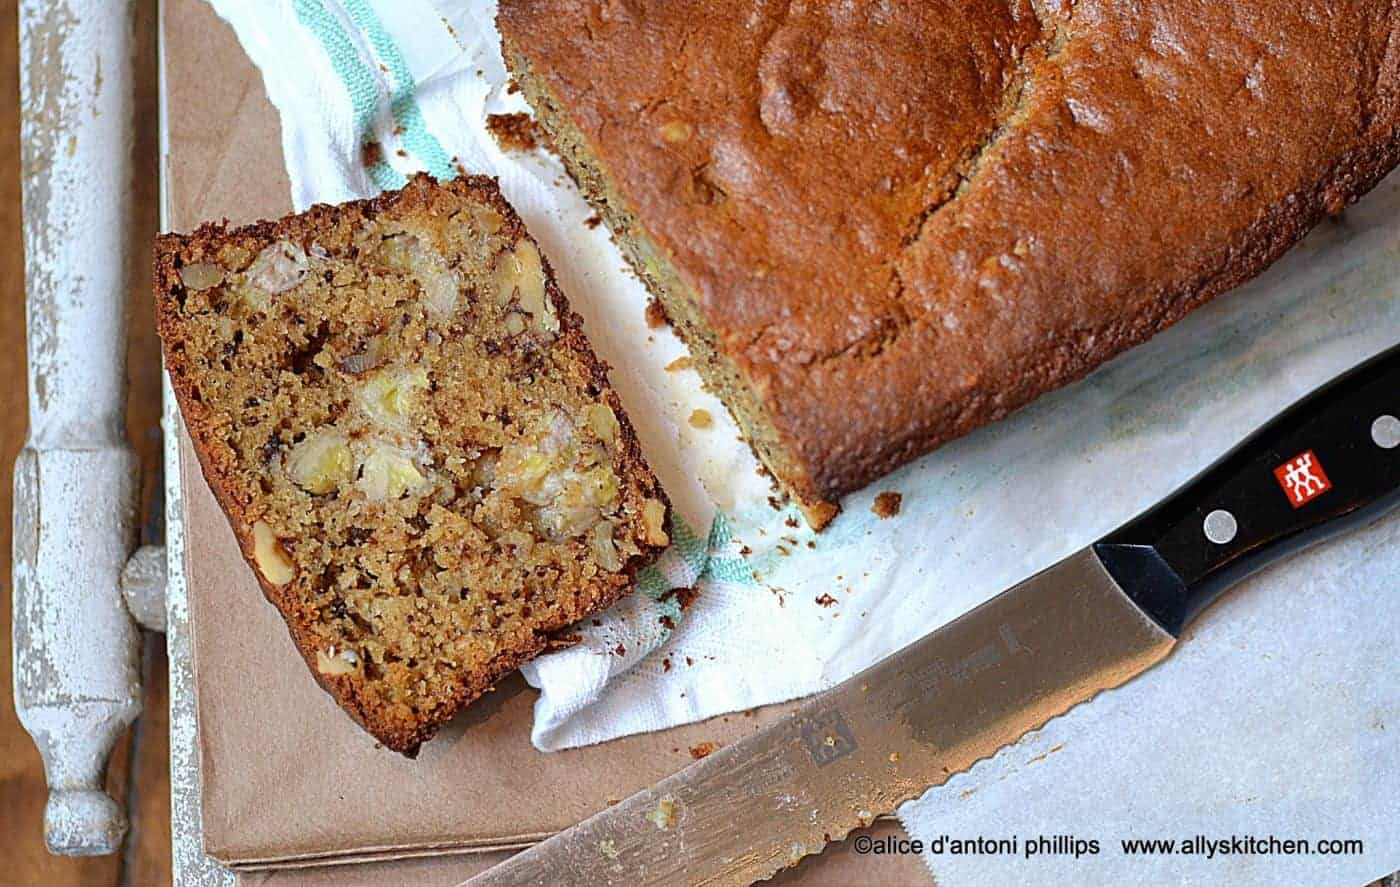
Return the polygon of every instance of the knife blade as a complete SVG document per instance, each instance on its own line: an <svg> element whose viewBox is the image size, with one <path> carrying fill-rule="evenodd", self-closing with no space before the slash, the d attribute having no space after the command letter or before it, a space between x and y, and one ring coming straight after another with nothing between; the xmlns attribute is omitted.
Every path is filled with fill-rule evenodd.
<svg viewBox="0 0 1400 887"><path fill-rule="evenodd" d="M945 780L1102 691L1119 686L1167 656L1185 626L1228 587L1287 554L1379 517L1400 504L1400 352L1397 346L1299 402L1154 508L1095 543L1010 589L849 680L809 700L781 722L724 749L465 883L471 887L518 885L743 885L767 878Z"/></svg>
<svg viewBox="0 0 1400 887"><path fill-rule="evenodd" d="M718 751L664 781L467 883L499 885L628 884L746 884L768 877L947 778L1071 706L1147 668L1167 653L1174 641L1122 593L1091 552L1082 552L995 598L929 636L805 704L779 724Z"/></svg>

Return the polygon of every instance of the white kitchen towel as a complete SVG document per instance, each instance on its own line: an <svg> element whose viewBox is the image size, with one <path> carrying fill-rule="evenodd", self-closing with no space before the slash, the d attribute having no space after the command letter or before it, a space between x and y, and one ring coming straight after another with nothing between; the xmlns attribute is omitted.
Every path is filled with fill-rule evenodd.
<svg viewBox="0 0 1400 887"><path fill-rule="evenodd" d="M541 690L532 739L542 749L565 748L792 698L830 686L1114 527L1165 494L1310 387L1400 339L1400 189L1393 179L1339 223L1330 223L1259 281L1214 304L1081 383L922 459L848 499L832 528L814 536L772 492L724 411L690 372L666 369L685 349L668 331L650 330L643 317L646 296L556 161L543 152L505 153L485 130L486 114L526 110L508 90L488 0L212 0L257 64L279 113L294 205L362 197L399 184L415 168L449 177L459 168L496 175L549 257L612 376L681 518L677 550L644 579L642 591L583 629L583 643L528 664L526 678ZM1312 837L1365 837L1364 854L1306 860L1307 884L1354 884L1399 867L1400 740L1396 659L1376 639L1400 636L1396 575L1395 520L1264 575L1206 619L1181 652L1148 677L1082 707L899 811L911 833L931 843L937 835L1037 829L1094 836L1104 846L1093 858L952 855L930 849L924 856L942 884L1018 883L1054 872L1078 884L1160 875L1198 883L1274 884L1299 872L1298 860L1272 855L1135 857L1109 845L1115 837L1179 837L1128 832L1135 823L1222 834L1260 828ZM872 515L872 498L881 489L903 493L903 510L889 521ZM1365 629L1370 643L1344 642L1349 631ZM714 421L688 421L699 410Z"/></svg>

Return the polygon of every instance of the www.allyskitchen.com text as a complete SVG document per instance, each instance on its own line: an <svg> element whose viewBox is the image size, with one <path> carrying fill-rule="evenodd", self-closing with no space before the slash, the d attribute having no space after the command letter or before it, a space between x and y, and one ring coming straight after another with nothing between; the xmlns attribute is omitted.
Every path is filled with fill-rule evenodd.
<svg viewBox="0 0 1400 887"><path fill-rule="evenodd" d="M936 856L1019 856L1027 860L1042 857L1091 857L1115 850L1128 856L1189 856L1209 859L1231 856L1363 855L1365 851L1363 840L1352 838L1331 838L1315 839L1266 835L1238 835L1210 836L1201 834L1179 837L1129 837L1110 842L1071 834L1022 836L953 836L944 834L927 841L901 836L880 836L860 835L853 839L853 850L860 855L930 854Z"/></svg>

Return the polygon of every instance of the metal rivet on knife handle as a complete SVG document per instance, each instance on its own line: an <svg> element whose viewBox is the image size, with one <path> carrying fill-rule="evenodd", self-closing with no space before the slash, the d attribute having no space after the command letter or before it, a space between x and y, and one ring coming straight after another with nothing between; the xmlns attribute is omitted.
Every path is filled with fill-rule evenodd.
<svg viewBox="0 0 1400 887"><path fill-rule="evenodd" d="M1386 414L1378 417L1372 425L1371 430L1372 440L1383 449L1389 450L1400 446L1400 419L1393 415Z"/></svg>
<svg viewBox="0 0 1400 887"><path fill-rule="evenodd" d="M1236 537L1238 530L1238 522L1231 512L1222 509L1218 509L1209 513L1205 519L1203 527L1206 538L1211 542L1222 545L1231 542Z"/></svg>

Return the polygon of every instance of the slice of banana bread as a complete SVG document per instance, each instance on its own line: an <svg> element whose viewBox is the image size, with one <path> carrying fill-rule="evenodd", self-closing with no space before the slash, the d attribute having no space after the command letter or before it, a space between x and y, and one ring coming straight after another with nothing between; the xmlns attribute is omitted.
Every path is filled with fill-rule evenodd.
<svg viewBox="0 0 1400 887"><path fill-rule="evenodd" d="M155 247L155 296L168 373L207 479L268 599L280 610L298 649L320 684L379 741L410 756L454 713L559 637L559 631L630 591L638 569L668 542L666 498L641 455L632 427L544 259L492 179L468 176L446 184L419 175L400 192L236 229L209 223L192 234L160 236Z"/></svg>

